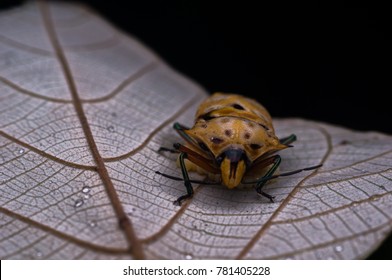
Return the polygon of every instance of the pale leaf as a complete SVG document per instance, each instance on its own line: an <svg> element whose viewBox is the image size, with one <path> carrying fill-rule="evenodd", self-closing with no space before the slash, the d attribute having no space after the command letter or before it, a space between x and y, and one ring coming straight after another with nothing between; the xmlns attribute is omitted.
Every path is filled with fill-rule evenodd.
<svg viewBox="0 0 392 280"><path fill-rule="evenodd" d="M184 184L157 175L155 171L181 176L173 155L156 153L160 146L171 147L173 142L181 141L171 127L175 120L191 126L196 107L207 95L200 87L172 70L155 55L135 40L121 33L84 7L39 1L0 14L0 181L0 259L103 259L116 258L214 259L219 258L272 259L281 258L316 259L350 259L367 257L392 230L391 161L392 137L377 133L362 133L311 121L287 119L274 121L279 138L295 132L299 138L294 147L281 153L283 161L281 172L323 163L322 168L281 178L267 185L265 191L277 197L274 204L260 197L251 189L228 190L222 186L195 185L195 197L180 207L173 205L174 200L185 193Z"/></svg>

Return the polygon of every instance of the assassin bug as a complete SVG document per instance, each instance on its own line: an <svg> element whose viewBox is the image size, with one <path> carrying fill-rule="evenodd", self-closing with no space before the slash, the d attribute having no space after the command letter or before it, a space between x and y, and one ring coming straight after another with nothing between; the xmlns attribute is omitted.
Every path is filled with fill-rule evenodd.
<svg viewBox="0 0 392 280"><path fill-rule="evenodd" d="M313 166L275 175L274 174L281 162L281 157L276 152L292 146L290 144L296 140L295 134L279 139L275 134L271 117L267 110L255 100L234 94L216 93L205 100L199 107L196 113L194 127L188 128L176 122L173 127L186 142L185 144L175 143L172 149L161 147L158 151L167 151L175 153L179 153L178 162L182 172L182 178L168 175L157 171L156 173L171 179L183 181L188 193L179 197L174 203L180 205L182 201L192 197L193 193L192 183L209 184L222 184L231 189L235 188L242 184L253 184L258 194L268 198L272 203L274 197L266 193L262 189L266 182L277 177L291 175L306 170L316 169L322 165ZM210 182L193 180L189 178L188 171L195 171L201 174L214 175L220 175L220 182ZM245 177L258 179L248 181L242 181Z"/></svg>

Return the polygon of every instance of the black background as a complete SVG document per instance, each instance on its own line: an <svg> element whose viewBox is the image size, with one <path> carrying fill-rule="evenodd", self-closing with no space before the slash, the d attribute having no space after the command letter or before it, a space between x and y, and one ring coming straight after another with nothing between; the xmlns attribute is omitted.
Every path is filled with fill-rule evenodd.
<svg viewBox="0 0 392 280"><path fill-rule="evenodd" d="M115 5L112 1L81 1L90 4L104 16L122 29L136 36L154 50L175 68L201 84L210 92L219 91L232 92L254 97L263 103L275 117L299 117L328 122L359 130L373 130L391 133L391 103L388 99L391 92L390 79L391 60L389 54L392 49L390 30L386 28L391 22L388 10L381 7L377 9L353 8L329 6L280 6L252 5L239 1L235 4L225 2L189 0L185 1L132 1L130 6Z"/></svg>
<svg viewBox="0 0 392 280"><path fill-rule="evenodd" d="M392 133L391 116L390 86L391 52L391 17L387 7L348 7L342 0L338 6L328 4L300 5L296 3L287 4L280 1L275 5L260 4L261 1L243 1L229 2L188 0L184 1L98 1L87 0L81 1L94 8L105 18L126 32L134 35L151 48L176 69L198 82L210 92L218 91L238 93L256 98L269 110L273 117L297 117L326 122L362 131L370 130ZM392 241L390 237L370 258L375 259L392 258Z"/></svg>

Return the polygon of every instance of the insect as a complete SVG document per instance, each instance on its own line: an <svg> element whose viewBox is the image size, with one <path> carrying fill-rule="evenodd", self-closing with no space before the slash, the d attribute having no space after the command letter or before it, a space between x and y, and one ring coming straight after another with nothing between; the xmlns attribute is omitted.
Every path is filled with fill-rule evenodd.
<svg viewBox="0 0 392 280"><path fill-rule="evenodd" d="M289 145L296 140L295 134L279 139L275 134L271 117L267 110L255 100L234 94L216 93L205 100L199 107L196 113L194 127L188 128L176 122L173 127L185 141L185 144L175 143L173 149L162 147L158 150L179 153L178 164L182 172L182 178L168 175L157 171L156 173L171 179L183 181L186 188L187 193L179 197L174 203L180 205L185 200L192 197L194 193L192 183L211 184L221 184L232 190L240 185L253 184L258 194L267 198L273 203L274 197L266 193L262 189L266 182L277 177L291 175L306 170L316 169L322 165L313 166L275 175L274 174L281 162L281 158L276 152L293 146ZM221 177L214 182L191 180L188 174L189 170L215 177ZM245 181L244 178L254 178L250 181Z"/></svg>

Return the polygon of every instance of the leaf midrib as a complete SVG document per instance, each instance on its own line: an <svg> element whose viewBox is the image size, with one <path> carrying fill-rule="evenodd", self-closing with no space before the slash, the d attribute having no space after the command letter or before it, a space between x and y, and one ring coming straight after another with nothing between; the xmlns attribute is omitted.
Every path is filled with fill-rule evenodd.
<svg viewBox="0 0 392 280"><path fill-rule="evenodd" d="M124 233L129 246L128 252L136 259L144 259L144 253L140 242L137 237L130 220L124 210L104 162L100 154L96 144L86 116L83 107L72 73L64 52L59 41L47 3L39 0L39 7L47 34L55 52L55 54L60 64L71 95L73 104L92 155L97 165L97 171L101 179L119 222L120 228Z"/></svg>

